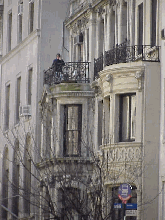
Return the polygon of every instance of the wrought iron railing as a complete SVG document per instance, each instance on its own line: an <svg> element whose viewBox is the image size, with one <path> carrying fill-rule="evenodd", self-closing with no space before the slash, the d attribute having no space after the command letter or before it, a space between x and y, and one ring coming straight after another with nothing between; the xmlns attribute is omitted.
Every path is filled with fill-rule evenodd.
<svg viewBox="0 0 165 220"><path fill-rule="evenodd" d="M89 62L65 62L63 65L59 64L57 65L59 66L53 66L51 67L47 70L45 71L44 69L44 84L52 85L55 84L72 82L75 83L88 83L90 82L89 75Z"/></svg>
<svg viewBox="0 0 165 220"><path fill-rule="evenodd" d="M160 50L160 46L155 46L151 47L151 45L140 45L128 46L126 42L122 43L124 44L116 45L116 47L108 51L105 51L104 56L104 58L102 54L98 59L94 59L94 80L98 78L98 74L102 69L103 71L103 67L115 64L122 63L131 62L140 60L143 61L156 62L160 62L159 54Z"/></svg>
<svg viewBox="0 0 165 220"><path fill-rule="evenodd" d="M95 79L99 77L98 72L101 72L99 71L103 70L103 54L100 55L102 56L98 57L100 58L94 59L94 73Z"/></svg>

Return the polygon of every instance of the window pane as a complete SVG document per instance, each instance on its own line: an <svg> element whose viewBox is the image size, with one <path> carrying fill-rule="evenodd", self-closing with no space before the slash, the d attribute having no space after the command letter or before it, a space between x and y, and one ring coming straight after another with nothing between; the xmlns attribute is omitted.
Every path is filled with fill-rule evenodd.
<svg viewBox="0 0 165 220"><path fill-rule="evenodd" d="M131 132L130 137L131 139L135 139L136 125L136 96L134 95L132 96L131 97L131 124L130 131L131 129L130 134Z"/></svg>
<svg viewBox="0 0 165 220"><path fill-rule="evenodd" d="M122 141L125 141L129 139L129 120L130 122L129 117L129 96L125 96L122 101L123 101L122 116Z"/></svg>
<svg viewBox="0 0 165 220"><path fill-rule="evenodd" d="M67 130L77 130L78 128L78 106L70 106L72 107L68 107L68 119Z"/></svg>

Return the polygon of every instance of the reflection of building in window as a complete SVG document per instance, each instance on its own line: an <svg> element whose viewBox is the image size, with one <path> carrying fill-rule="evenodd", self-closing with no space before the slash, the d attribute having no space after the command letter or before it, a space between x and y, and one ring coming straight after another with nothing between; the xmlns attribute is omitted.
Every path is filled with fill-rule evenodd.
<svg viewBox="0 0 165 220"><path fill-rule="evenodd" d="M24 212L28 215L30 215L30 202L31 186L31 159L30 155L31 143L31 139L29 135L27 135L26 139L26 143L24 153Z"/></svg>
<svg viewBox="0 0 165 220"><path fill-rule="evenodd" d="M19 121L19 112L20 102L21 88L21 77L20 77L18 78L17 79L17 93L16 108L16 123L20 122Z"/></svg>
<svg viewBox="0 0 165 220"><path fill-rule="evenodd" d="M22 42L22 31L23 23L22 25L23 15L23 2L20 2L18 6L18 43Z"/></svg>
<svg viewBox="0 0 165 220"><path fill-rule="evenodd" d="M5 146L3 154L2 171L2 203L0 204L6 208L8 208L8 185L9 171L9 167L8 152L8 148L9 147ZM1 211L2 215L2 219L8 219L8 213L2 206Z"/></svg>
<svg viewBox="0 0 165 220"><path fill-rule="evenodd" d="M134 94L126 94L120 96L120 130L119 137L120 141L133 141L135 140L135 136L136 118L136 95Z"/></svg>
<svg viewBox="0 0 165 220"><path fill-rule="evenodd" d="M82 114L82 106L80 105L65 105L64 108L64 155L67 156L76 156L80 155L81 151L81 132Z"/></svg>
<svg viewBox="0 0 165 220"><path fill-rule="evenodd" d="M5 129L8 129L9 127L9 121L10 113L9 109L10 99L10 85L6 86L6 100L5 115Z"/></svg>
<svg viewBox="0 0 165 220"><path fill-rule="evenodd" d="M19 210L19 142L17 139L15 142L13 157L13 165L12 182L12 213L13 213L17 216L18 216Z"/></svg>
<svg viewBox="0 0 165 220"><path fill-rule="evenodd" d="M12 13L11 11L8 15L8 51L12 50L11 49L12 34Z"/></svg>
<svg viewBox="0 0 165 220"><path fill-rule="evenodd" d="M30 1L29 2L29 35L32 31L33 33L34 23L34 2L32 0Z"/></svg>
<svg viewBox="0 0 165 220"><path fill-rule="evenodd" d="M104 100L98 102L98 146L102 145L102 132L104 124L103 117L103 101Z"/></svg>

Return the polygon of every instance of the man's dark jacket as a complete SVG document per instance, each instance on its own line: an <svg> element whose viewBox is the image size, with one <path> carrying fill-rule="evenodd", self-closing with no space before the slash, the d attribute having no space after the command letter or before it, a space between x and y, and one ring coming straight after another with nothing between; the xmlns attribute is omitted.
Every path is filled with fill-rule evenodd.
<svg viewBox="0 0 165 220"><path fill-rule="evenodd" d="M52 67L54 68L54 71L58 72L62 72L62 66L66 65L65 64L63 60L61 59L62 60L56 59L54 60L53 61Z"/></svg>

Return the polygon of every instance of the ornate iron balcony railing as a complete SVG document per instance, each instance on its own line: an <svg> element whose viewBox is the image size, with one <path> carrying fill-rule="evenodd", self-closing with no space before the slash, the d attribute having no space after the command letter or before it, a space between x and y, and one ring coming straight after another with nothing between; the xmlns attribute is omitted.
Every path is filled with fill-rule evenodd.
<svg viewBox="0 0 165 220"><path fill-rule="evenodd" d="M102 69L103 71L103 67L115 64L122 63L132 62L140 60L143 61L156 62L160 62L159 54L160 50L160 46L153 46L153 47L150 45L140 45L128 46L126 42L123 43L108 51L105 51L104 56L102 54L98 59L94 59L94 80L98 78L98 74Z"/></svg>
<svg viewBox="0 0 165 220"><path fill-rule="evenodd" d="M88 83L90 82L89 75L89 62L65 62L63 65L59 64L58 65L58 66L51 67L47 70L44 70L44 84L52 85L62 83L66 83L70 82L77 83Z"/></svg>

